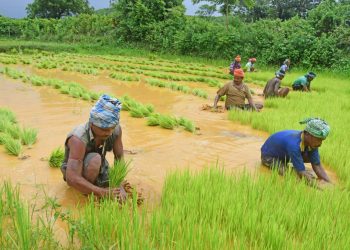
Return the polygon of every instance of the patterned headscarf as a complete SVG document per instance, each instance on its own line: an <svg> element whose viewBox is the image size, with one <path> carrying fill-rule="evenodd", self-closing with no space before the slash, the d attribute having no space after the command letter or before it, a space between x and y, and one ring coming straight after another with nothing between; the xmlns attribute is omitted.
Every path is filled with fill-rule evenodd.
<svg viewBox="0 0 350 250"><path fill-rule="evenodd" d="M90 113L90 117L89 122L94 124L96 126L102 128L110 128L115 126L119 123L120 111L122 107L122 106L121 102L117 99L116 99L105 94L101 96L92 109Z"/></svg>
<svg viewBox="0 0 350 250"><path fill-rule="evenodd" d="M306 124L306 126L305 131L306 131L315 137L323 139L326 139L330 131L330 127L327 123L327 122L319 118L308 118L298 123L302 124Z"/></svg>

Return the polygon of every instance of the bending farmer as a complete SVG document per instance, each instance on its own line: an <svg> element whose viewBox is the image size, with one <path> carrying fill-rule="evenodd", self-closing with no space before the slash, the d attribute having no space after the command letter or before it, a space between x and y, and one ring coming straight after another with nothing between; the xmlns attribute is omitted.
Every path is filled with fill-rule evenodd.
<svg viewBox="0 0 350 250"><path fill-rule="evenodd" d="M235 69L240 69L241 67L241 63L240 65L241 59L242 58L238 55L237 55L234 60L230 65L230 74L233 75Z"/></svg>
<svg viewBox="0 0 350 250"><path fill-rule="evenodd" d="M281 82L285 75L283 72L279 71L280 72L276 72L276 76L267 82L263 92L265 98L274 97L283 97L287 96L289 92L289 88L285 87L286 88L281 88Z"/></svg>
<svg viewBox="0 0 350 250"><path fill-rule="evenodd" d="M302 91L310 92L311 90L311 82L316 76L316 74L312 72L310 72L305 75L300 77L296 80L294 82L292 86L293 88L293 90Z"/></svg>
<svg viewBox="0 0 350 250"><path fill-rule="evenodd" d="M261 151L261 158L262 164L271 168L277 167L280 174L283 175L287 167L288 162L291 162L299 177L304 178L310 183L311 183L314 177L310 172L306 171L304 163L308 163L310 162L314 171L319 178L325 180L326 182L330 182L330 180L323 168L321 164L318 149L329 134L330 128L328 124L324 120L317 118L309 118L299 123L303 124L307 123L304 131L288 130L281 131L271 135L262 146Z"/></svg>
<svg viewBox="0 0 350 250"><path fill-rule="evenodd" d="M226 95L225 108L229 110L229 109L234 108L238 108L246 110L248 109L250 110L252 109L257 111L262 108L262 104L254 104L249 88L246 84L243 83L244 73L242 69L236 69L234 72L234 80L229 82L217 91L217 94L214 101L214 108L217 108L217 104L221 96ZM245 104L245 100L247 97L249 104Z"/></svg>
<svg viewBox="0 0 350 250"><path fill-rule="evenodd" d="M280 71L285 73L289 70L290 64L290 59L286 59L281 66L279 70Z"/></svg>
<svg viewBox="0 0 350 250"><path fill-rule="evenodd" d="M256 58L250 58L245 66L244 70L249 72L253 72L255 71L255 67L254 65L256 62Z"/></svg>
<svg viewBox="0 0 350 250"><path fill-rule="evenodd" d="M119 122L119 115L121 108L121 104L118 99L113 98L107 95L102 95L90 112L90 117L89 121L74 128L68 135L65 142L65 158L61 168L64 180L71 186L84 194L93 194L98 197L101 197L110 195L115 196L121 201L125 199L126 195L124 187L109 189L109 178L108 173L109 169L109 165L105 157L107 151L113 151L115 160L123 160L123 154L122 131Z"/></svg>

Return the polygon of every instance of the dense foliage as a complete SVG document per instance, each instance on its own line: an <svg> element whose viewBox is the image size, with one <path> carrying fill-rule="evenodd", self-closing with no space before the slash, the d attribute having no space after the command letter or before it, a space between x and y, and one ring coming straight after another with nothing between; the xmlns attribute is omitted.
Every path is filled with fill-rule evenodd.
<svg viewBox="0 0 350 250"><path fill-rule="evenodd" d="M250 23L243 22L241 18L235 17L227 30L224 23L218 21L214 18L188 17L184 16L184 8L181 1L169 0L153 0L149 1L137 0L121 0L115 4L111 15L90 15L86 14L60 19L22 19L18 20L0 17L0 36L4 37L51 41L100 43L104 44L141 46L151 50L220 59L231 60L234 55L241 54L243 58L256 57L261 64L280 64L286 57L291 58L292 64L307 68L329 68L350 71L350 23L349 19L350 5L348 1L340 1L328 0L324 1L315 8L308 12L307 19L297 16L285 21L278 19L263 19Z"/></svg>

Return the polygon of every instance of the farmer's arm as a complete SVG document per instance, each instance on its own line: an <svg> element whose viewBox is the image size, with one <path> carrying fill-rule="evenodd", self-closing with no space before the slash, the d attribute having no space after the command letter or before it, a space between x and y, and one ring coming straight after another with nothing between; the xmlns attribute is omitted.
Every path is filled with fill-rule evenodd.
<svg viewBox="0 0 350 250"><path fill-rule="evenodd" d="M122 139L122 128L119 126L120 131L114 142L113 148L114 158L115 161L123 161L124 159L123 160L124 153Z"/></svg>
<svg viewBox="0 0 350 250"><path fill-rule="evenodd" d="M81 140L74 136L69 139L67 144L70 150L69 156L67 164L66 175L67 185L71 186L79 191L84 194L90 194L92 193L98 197L104 196L104 195L108 194L108 189L101 188L94 185L88 181L83 177L83 161L85 154L86 149L84 144Z"/></svg>
<svg viewBox="0 0 350 250"><path fill-rule="evenodd" d="M251 94L250 90L247 86L246 95L247 100L248 98L248 102L253 109L258 112L260 111L256 108L256 107L252 97Z"/></svg>
<svg viewBox="0 0 350 250"><path fill-rule="evenodd" d="M309 156L312 167L314 171L318 177L319 178L327 182L330 182L330 178L329 178L321 164L318 150L317 148L309 153Z"/></svg>
<svg viewBox="0 0 350 250"><path fill-rule="evenodd" d="M300 150L296 149L291 149L288 153L291 159L293 166L297 173L299 177L306 180L309 185L315 184L314 183L314 177L311 173L307 171L305 167L303 158L301 154Z"/></svg>
<svg viewBox="0 0 350 250"><path fill-rule="evenodd" d="M218 94L217 94L214 100L214 103L213 108L217 108L217 104L221 96Z"/></svg>
<svg viewBox="0 0 350 250"><path fill-rule="evenodd" d="M228 84L225 84L224 86L220 88L217 92L217 94L214 100L214 103L213 108L217 109L215 108L217 108L217 104L221 96L226 95L228 90Z"/></svg>

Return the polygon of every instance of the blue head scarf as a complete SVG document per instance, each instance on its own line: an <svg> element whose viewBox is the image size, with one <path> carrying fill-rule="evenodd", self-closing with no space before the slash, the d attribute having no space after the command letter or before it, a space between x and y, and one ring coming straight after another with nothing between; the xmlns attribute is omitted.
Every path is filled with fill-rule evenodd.
<svg viewBox="0 0 350 250"><path fill-rule="evenodd" d="M115 126L119 124L120 112L122 106L121 102L117 99L116 99L105 94L101 96L92 109L90 113L90 117L89 122L94 124L96 126L102 128L110 128Z"/></svg>

